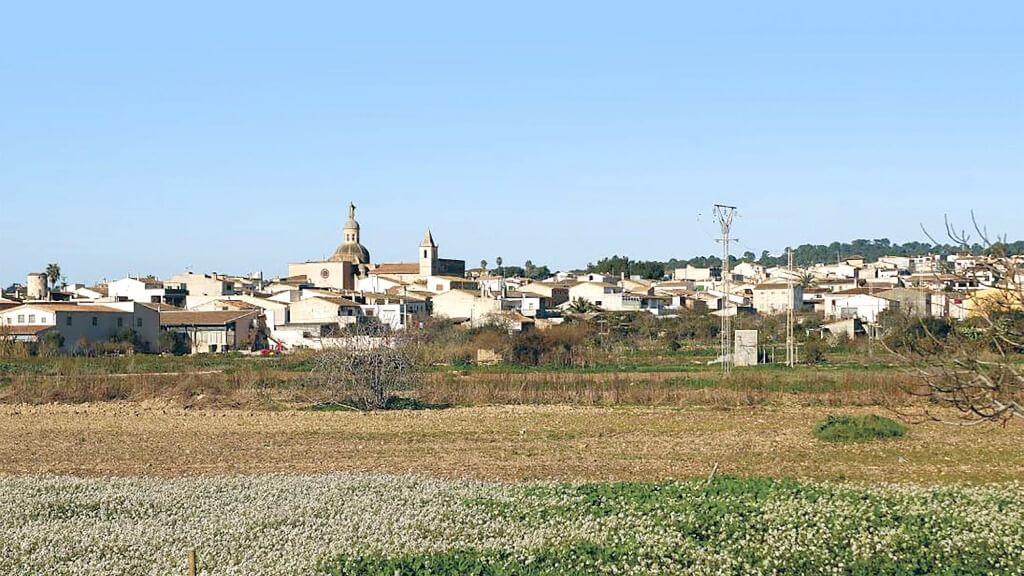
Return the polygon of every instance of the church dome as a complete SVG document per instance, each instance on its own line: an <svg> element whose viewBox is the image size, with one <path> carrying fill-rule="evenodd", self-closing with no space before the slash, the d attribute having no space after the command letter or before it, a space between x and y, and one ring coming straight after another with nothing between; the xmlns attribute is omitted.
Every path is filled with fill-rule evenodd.
<svg viewBox="0 0 1024 576"><path fill-rule="evenodd" d="M338 262L341 261L348 261L354 264L370 264L370 254L367 248L358 243L344 243L339 245L330 259L330 261Z"/></svg>
<svg viewBox="0 0 1024 576"><path fill-rule="evenodd" d="M350 203L348 214L348 219L343 227L343 243L339 245L329 260L335 262L347 261L357 265L368 265L370 262L370 255L368 249L363 246L359 240L360 227L358 223L355 219L355 205Z"/></svg>

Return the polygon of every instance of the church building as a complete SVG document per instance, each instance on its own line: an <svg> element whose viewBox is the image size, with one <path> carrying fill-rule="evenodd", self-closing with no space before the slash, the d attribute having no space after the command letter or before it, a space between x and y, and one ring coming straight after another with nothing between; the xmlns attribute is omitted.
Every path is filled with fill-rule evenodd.
<svg viewBox="0 0 1024 576"><path fill-rule="evenodd" d="M342 229L342 242L336 249L331 257L325 261L311 261L288 264L288 277L306 276L309 283L316 287L349 290L355 289L357 277L366 277L370 266L370 254L367 248L360 243L360 226L355 217L355 205L350 203L347 220Z"/></svg>

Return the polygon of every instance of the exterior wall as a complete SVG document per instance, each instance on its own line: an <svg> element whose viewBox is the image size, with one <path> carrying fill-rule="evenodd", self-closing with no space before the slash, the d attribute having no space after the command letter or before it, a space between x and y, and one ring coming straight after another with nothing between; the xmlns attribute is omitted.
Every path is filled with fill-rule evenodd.
<svg viewBox="0 0 1024 576"><path fill-rule="evenodd" d="M243 295L231 297L232 300L237 300L251 304L260 308L263 312L267 320L268 327L272 329L277 326L289 322L289 305L287 304L253 296Z"/></svg>
<svg viewBox="0 0 1024 576"><path fill-rule="evenodd" d="M161 327L163 331L183 336L187 338L190 344L190 353L195 354L200 353L223 352L231 350L245 350L250 348L259 328L257 324L259 317L258 311L254 311L225 324L205 324L166 326Z"/></svg>
<svg viewBox="0 0 1024 576"><path fill-rule="evenodd" d="M9 325L55 325L55 313L43 307L33 307L30 303L29 305L13 307L0 311L0 324Z"/></svg>
<svg viewBox="0 0 1024 576"><path fill-rule="evenodd" d="M811 273L817 278L829 279L833 278L838 279L854 279L858 277L858 269L853 266L846 264L833 264L831 265L821 265L811 268Z"/></svg>
<svg viewBox="0 0 1024 576"><path fill-rule="evenodd" d="M431 276L426 279L426 286L429 291L440 293L455 290L479 290L479 283L473 280L461 278L440 276Z"/></svg>
<svg viewBox="0 0 1024 576"><path fill-rule="evenodd" d="M183 273L171 277L165 284L181 285L187 290L189 296L220 296L233 294L233 289L231 283L219 276L207 274Z"/></svg>
<svg viewBox="0 0 1024 576"><path fill-rule="evenodd" d="M77 349L79 343L83 338L90 343L107 341L120 330L132 327L134 316L133 312L83 312L57 311L56 316L56 328L64 339L64 344L60 351L65 352L72 352Z"/></svg>
<svg viewBox="0 0 1024 576"><path fill-rule="evenodd" d="M135 302L104 303L111 311L95 311L91 310L75 311L53 311L41 306L35 307L29 305L0 311L0 324L9 325L43 325L54 326L65 342L62 352L73 352L79 340L84 337L91 343L102 342L108 340L122 329L131 329L135 331L143 347L153 352L157 350L159 335L159 313ZM92 324L92 317L96 317L96 326ZM72 321L68 325L68 317Z"/></svg>
<svg viewBox="0 0 1024 576"><path fill-rule="evenodd" d="M272 332L289 321L289 305L285 303L247 295L238 295L219 298L212 298L189 308L189 310L200 311L224 311L233 310L244 311L244 308L232 307L225 303L234 302L248 304L255 307L262 315L262 322L268 330Z"/></svg>
<svg viewBox="0 0 1024 576"><path fill-rule="evenodd" d="M898 288L877 293L878 295L898 302L900 310L912 316L928 316L932 315L931 293L926 291L904 288Z"/></svg>
<svg viewBox="0 0 1024 576"><path fill-rule="evenodd" d="M731 268L731 273L746 279L751 279L758 280L765 277L765 267L760 265L748 262L742 262Z"/></svg>
<svg viewBox="0 0 1024 576"><path fill-rule="evenodd" d="M343 261L339 262L313 261L312 262L294 263L288 265L288 277L305 276L314 287L350 290L355 289L355 270L351 262Z"/></svg>
<svg viewBox="0 0 1024 576"><path fill-rule="evenodd" d="M830 318L841 318L852 315L865 322L872 323L876 322L879 314L890 307L891 303L884 298L865 294L835 298L826 300L831 304L826 304L826 316Z"/></svg>
<svg viewBox="0 0 1024 576"><path fill-rule="evenodd" d="M803 300L802 286L794 285L792 291L788 286L777 288L755 288L753 292L753 306L758 313L765 314L777 314L784 313L790 310L797 310L801 307Z"/></svg>
<svg viewBox="0 0 1024 576"><path fill-rule="evenodd" d="M290 305L290 324L314 324L335 323L342 324L354 322L360 308L342 307L330 301L314 297L304 299Z"/></svg>
<svg viewBox="0 0 1024 576"><path fill-rule="evenodd" d="M621 305L621 289L616 287L605 286L601 284L593 283L584 283L571 287L568 291L569 300L574 301L578 298L582 298L597 306L605 307L614 301L616 306Z"/></svg>
<svg viewBox="0 0 1024 576"><path fill-rule="evenodd" d="M131 301L129 302L117 302L103 303L104 306L132 313L133 317L131 324L131 328L135 333L142 347L146 351L153 353L159 352L159 335L160 331L159 312L138 302Z"/></svg>
<svg viewBox="0 0 1024 576"><path fill-rule="evenodd" d="M427 318L426 302L415 301L417 302L399 302L384 304L371 303L360 306L365 316L377 318L384 324L389 326L393 329L402 329L406 327L407 322L415 324Z"/></svg>
<svg viewBox="0 0 1024 576"><path fill-rule="evenodd" d="M124 300L136 302L151 303L157 303L162 302L165 292L164 287L156 288L147 288L146 282L131 278L126 278L108 283L108 297L114 300Z"/></svg>
<svg viewBox="0 0 1024 576"><path fill-rule="evenodd" d="M356 285L355 290L367 292L382 293L391 288L403 285L399 281L390 279L388 277L375 275L371 274L364 278L360 278L356 280Z"/></svg>
<svg viewBox="0 0 1024 576"><path fill-rule="evenodd" d="M520 302L520 311L524 316L533 317L543 313L546 308L547 297L524 295L518 299Z"/></svg>
<svg viewBox="0 0 1024 576"><path fill-rule="evenodd" d="M234 348L235 339L233 330L218 327L210 328L199 327L186 332L190 335L191 349L191 354L222 351L226 351L229 347Z"/></svg>
<svg viewBox="0 0 1024 576"><path fill-rule="evenodd" d="M436 267L433 274L441 275L464 276L465 274L465 263L463 260L445 259L438 258L436 262Z"/></svg>
<svg viewBox="0 0 1024 576"><path fill-rule="evenodd" d="M705 281L713 279L713 270L710 268L699 268L688 265L686 268L678 268L673 271L673 280L684 280Z"/></svg>
<svg viewBox="0 0 1024 576"><path fill-rule="evenodd" d="M95 300L103 298L105 295L97 291L91 289L87 287L82 286L80 287L76 287L72 292L75 298L89 300Z"/></svg>
<svg viewBox="0 0 1024 576"><path fill-rule="evenodd" d="M568 301L569 299L569 289L565 287L546 284L537 282L533 282L520 287L520 292L528 294L534 294L548 298L548 307L556 307Z"/></svg>
<svg viewBox="0 0 1024 576"><path fill-rule="evenodd" d="M462 291L451 291L438 295L432 300L434 316L453 318L468 318L472 326L478 326L483 325L502 310L502 301L488 298L484 298Z"/></svg>

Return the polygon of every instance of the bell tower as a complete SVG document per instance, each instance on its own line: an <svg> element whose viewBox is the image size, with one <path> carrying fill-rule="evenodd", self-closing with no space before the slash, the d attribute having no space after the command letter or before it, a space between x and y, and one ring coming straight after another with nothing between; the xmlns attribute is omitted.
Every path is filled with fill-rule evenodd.
<svg viewBox="0 0 1024 576"><path fill-rule="evenodd" d="M437 271L438 247L435 242L429 229L428 228L419 248L419 276L424 277L435 275Z"/></svg>

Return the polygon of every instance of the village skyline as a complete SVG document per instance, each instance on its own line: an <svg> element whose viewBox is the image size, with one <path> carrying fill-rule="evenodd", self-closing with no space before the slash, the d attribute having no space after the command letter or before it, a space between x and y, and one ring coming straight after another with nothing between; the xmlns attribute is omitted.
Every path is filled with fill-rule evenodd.
<svg viewBox="0 0 1024 576"><path fill-rule="evenodd" d="M733 245L731 260L764 263L764 255L774 261L785 260L787 248L806 248L811 255L797 257L797 262L805 265L834 263L851 256L863 256L864 249L857 244L892 246L891 250L872 245L872 251L882 250L866 260L874 262L879 256L945 254L965 253L962 247L954 245L940 233L945 229L941 226L933 233L927 230L920 233L920 237L901 242L886 236L870 239L833 239L821 242L801 241L776 249L752 247L740 239ZM183 272L208 273L255 277L261 274L268 278L286 276L287 262L258 263L247 267L226 262L199 268L192 264L183 264L175 268L155 270L144 266L130 266L121 271L82 273L77 261L44 258L45 262L30 264L27 270L0 269L0 283L5 287L11 284L24 283L25 274L42 271L47 264L59 264L65 280L93 285L128 277L151 277L162 278ZM671 277L673 266L695 261L701 265L720 260L720 248L710 229L705 226L708 246L705 252L672 255L666 258L650 257L642 253L632 254L616 251L596 255L584 261L559 266L552 263L567 261L555 252L534 256L507 256L498 251L493 254L465 258L472 268L482 261L487 261L491 269L496 269L495 258L502 258L505 268L520 272L526 263L554 272L609 271L598 264L605 260L626 259L632 262L665 264L663 277ZM362 231L368 245L372 237L416 237L417 233L406 231L375 231L372 223ZM289 261L314 261L327 259L332 245L327 243L319 253L311 252L306 258L293 258ZM1020 246L1022 242L1013 237L995 236L1009 243L1011 254L1024 253ZM400 260L409 252L407 243L405 249L394 253L384 252L382 261ZM978 253L986 248L978 243L973 252ZM182 261L204 261L200 258L193 259L185 256ZM338 239L342 234L340 225L336 230ZM375 256L382 254L374 249ZM459 246L456 250L462 256Z"/></svg>

